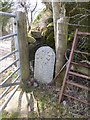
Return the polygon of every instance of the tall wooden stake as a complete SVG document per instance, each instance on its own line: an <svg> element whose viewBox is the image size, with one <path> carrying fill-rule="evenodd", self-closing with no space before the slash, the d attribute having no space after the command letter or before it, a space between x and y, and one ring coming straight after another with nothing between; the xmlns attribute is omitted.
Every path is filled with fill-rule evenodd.
<svg viewBox="0 0 90 120"><path fill-rule="evenodd" d="M26 86L26 83L28 80L30 76L29 63L29 55L28 51L29 53L28 48L27 35L26 20L26 16L24 12L19 12L17 13L18 19L18 37L19 45L20 59L21 73L21 80L24 86L25 84Z"/></svg>

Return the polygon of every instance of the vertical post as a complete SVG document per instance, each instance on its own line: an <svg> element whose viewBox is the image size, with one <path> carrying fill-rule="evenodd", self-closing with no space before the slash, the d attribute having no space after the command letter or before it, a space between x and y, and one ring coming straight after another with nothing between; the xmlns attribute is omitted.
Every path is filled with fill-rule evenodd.
<svg viewBox="0 0 90 120"><path fill-rule="evenodd" d="M28 80L30 76L29 63L29 55L28 51L29 53L28 48L27 33L27 29L26 24L27 26L26 21L26 16L24 12L20 12L20 10L17 14L18 20L18 37L19 45L20 59L21 73L21 80L23 84L24 85L28 84L26 83Z"/></svg>
<svg viewBox="0 0 90 120"><path fill-rule="evenodd" d="M67 31L68 25L67 20L69 20L65 17L61 17L61 18L57 20L57 35L56 48L56 52L57 56L56 54L57 60L56 64L57 63L60 63L57 65L60 65L56 67L56 71L58 74L58 72L61 68L63 65L64 58L65 52L67 48L67 33L68 29Z"/></svg>
<svg viewBox="0 0 90 120"><path fill-rule="evenodd" d="M1 19L0 30L0 37L2 37L2 21ZM2 4L0 4L0 8L2 8Z"/></svg>
<svg viewBox="0 0 90 120"><path fill-rule="evenodd" d="M56 74L59 73L59 72L62 67L64 63L65 58L64 55L65 57L65 52L67 48L67 40L68 26L68 18L67 18L63 16L62 18L61 16L61 18L57 20L57 33L56 48L56 68L55 72ZM60 84L62 83L58 81L60 81L60 77L62 80L63 78L63 74L65 73L63 73L58 77L59 79L56 81L59 82Z"/></svg>
<svg viewBox="0 0 90 120"><path fill-rule="evenodd" d="M0 37L2 37L2 24L0 24Z"/></svg>
<svg viewBox="0 0 90 120"><path fill-rule="evenodd" d="M14 60L17 59L21 58L20 57L19 53L19 48L18 37L18 26L17 15L14 19L13 29L14 27L13 32L13 33L17 33L16 37L15 35L14 37L11 41L11 51L18 50L18 53L17 51L14 55ZM20 68L20 60L15 63L15 65L18 67L16 68ZM19 75L21 75L21 71L19 69L18 74Z"/></svg>

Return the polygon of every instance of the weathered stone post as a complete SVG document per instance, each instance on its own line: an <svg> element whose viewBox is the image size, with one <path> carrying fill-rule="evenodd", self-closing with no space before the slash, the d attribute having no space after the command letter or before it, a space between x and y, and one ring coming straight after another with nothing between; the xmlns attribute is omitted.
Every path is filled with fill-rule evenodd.
<svg viewBox="0 0 90 120"><path fill-rule="evenodd" d="M21 85L22 88L22 85L26 85L25 86L27 85L27 81L28 81L30 76L29 63L29 55L28 51L29 53L28 48L27 34L26 21L26 16L24 12L20 12L20 10L17 14L18 20L18 38L19 44L20 58L21 73L21 81L23 82L20 82L24 84L22 84Z"/></svg>
<svg viewBox="0 0 90 120"><path fill-rule="evenodd" d="M62 18L61 16L61 18L57 20L57 33L56 48L56 68L55 73L57 74L59 72L63 65L65 60L65 57L64 57L66 49L67 49L67 41L68 27L68 18L67 18L63 16ZM57 82L59 80L59 82L61 77L62 78L61 76L58 77L59 79L57 79Z"/></svg>

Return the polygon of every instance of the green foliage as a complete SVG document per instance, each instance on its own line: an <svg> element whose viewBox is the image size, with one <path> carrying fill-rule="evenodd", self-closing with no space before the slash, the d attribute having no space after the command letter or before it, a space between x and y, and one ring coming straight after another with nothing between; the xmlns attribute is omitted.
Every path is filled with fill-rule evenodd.
<svg viewBox="0 0 90 120"><path fill-rule="evenodd" d="M36 39L34 37L30 36L28 36L27 39L28 39L28 43L32 44L36 42Z"/></svg>
<svg viewBox="0 0 90 120"><path fill-rule="evenodd" d="M90 2L84 2L86 3L80 2L75 3L77 2L71 2L69 3L65 3L66 12L66 16L70 17L69 18L69 23L73 24L77 24L77 26L71 25L68 26L68 35L69 33L68 38L68 47L70 48L72 44L73 39L76 28L80 29L79 30L79 31L84 32L90 32L90 28L86 27L78 26L79 25L83 25L90 26L89 17L90 17L89 12L89 10ZM79 47L78 46L78 51L79 49L85 51L89 51L90 49L90 44L89 42L90 40L87 40L86 40L85 44ZM81 45L83 42L86 38L85 39L81 40ZM88 39L88 36L87 38Z"/></svg>
<svg viewBox="0 0 90 120"><path fill-rule="evenodd" d="M11 119L14 118L18 118L20 115L20 113L16 112L14 113L12 113L9 118Z"/></svg>
<svg viewBox="0 0 90 120"><path fill-rule="evenodd" d="M35 56L35 44L29 44L29 61L34 60Z"/></svg>
<svg viewBox="0 0 90 120"><path fill-rule="evenodd" d="M36 19L39 20L40 20L41 16L41 14L39 14Z"/></svg>
<svg viewBox="0 0 90 120"><path fill-rule="evenodd" d="M69 2L71 3L67 3L65 4L66 12L66 16L70 17L69 22L69 23L81 25L85 25L90 26L89 19L89 15L90 17L89 12L89 10L90 2L84 2L86 3L80 2L75 3L77 2ZM69 32L74 32L77 27L75 26L69 26ZM87 33L89 29L84 27L79 27L79 30L82 31L86 32L87 30Z"/></svg>
<svg viewBox="0 0 90 120"><path fill-rule="evenodd" d="M49 24L47 26L48 29L54 30L53 26L54 28L53 23L54 22L49 22ZM51 19L51 18L50 17L50 19Z"/></svg>
<svg viewBox="0 0 90 120"><path fill-rule="evenodd" d="M54 31L53 22L49 23L45 29L43 31L43 39L45 40L43 40L45 44L46 44L53 48L54 50L55 48L55 44L54 35Z"/></svg>
<svg viewBox="0 0 90 120"><path fill-rule="evenodd" d="M5 119L9 119L7 118L11 119L20 117L20 113L18 112L13 113L9 113L4 110L2 113L1 118L4 120Z"/></svg>
<svg viewBox="0 0 90 120"><path fill-rule="evenodd" d="M29 51L29 61L34 60L35 52L36 39L34 37L30 36L27 37L28 41Z"/></svg>
<svg viewBox="0 0 90 120"><path fill-rule="evenodd" d="M13 2L3 1L4 2L0 2L0 7L1 5L0 11L5 12L11 12L11 7L13 4ZM0 25L1 23L4 28L7 24L10 18L11 17L5 16L0 16Z"/></svg>
<svg viewBox="0 0 90 120"><path fill-rule="evenodd" d="M44 13L46 11L45 7L39 14L34 21L33 24L38 23L41 18L41 17Z"/></svg>
<svg viewBox="0 0 90 120"><path fill-rule="evenodd" d="M42 34L42 41L41 41L39 46L35 46L38 47L43 45L47 45L53 48L54 50L55 48L54 34L54 32L53 19L51 10L48 9L48 10L45 8L44 8L39 15L38 15L33 24L36 26L37 26L36 22L37 23L41 24L39 22L45 18L45 21L41 21L43 22L41 23L45 22L43 23L47 26L45 27L46 26L42 27L41 26L43 25L37 27L41 27L40 29Z"/></svg>
<svg viewBox="0 0 90 120"><path fill-rule="evenodd" d="M9 115L7 111L6 113L5 109L0 115L0 118L9 118Z"/></svg>
<svg viewBox="0 0 90 120"><path fill-rule="evenodd" d="M13 4L13 2L3 1L1 2L0 0L0 7L1 5L0 11L6 12L8 12L6 11L11 12L11 7Z"/></svg>
<svg viewBox="0 0 90 120"><path fill-rule="evenodd" d="M71 34L68 35L68 41L72 41L74 36L74 33L72 31Z"/></svg>
<svg viewBox="0 0 90 120"><path fill-rule="evenodd" d="M52 23L53 22L53 18L49 18L48 21L48 23Z"/></svg>
<svg viewBox="0 0 90 120"><path fill-rule="evenodd" d="M47 45L48 45L54 49L55 49L55 43L54 38L54 34L55 33L51 32L46 39L46 41Z"/></svg>

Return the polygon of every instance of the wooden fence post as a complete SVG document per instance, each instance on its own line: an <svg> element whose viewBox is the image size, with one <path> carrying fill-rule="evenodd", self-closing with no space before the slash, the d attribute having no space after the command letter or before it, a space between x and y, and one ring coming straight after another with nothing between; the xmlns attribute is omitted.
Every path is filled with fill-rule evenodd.
<svg viewBox="0 0 90 120"><path fill-rule="evenodd" d="M23 82L20 82L24 84L21 84L21 86L22 88L22 85L26 85L28 80L29 80L30 76L29 61L29 53L28 48L27 33L27 29L26 24L27 26L26 21L26 16L24 12L19 11L17 14L18 20L18 36L19 46L20 56L20 60L21 74L21 81Z"/></svg>

